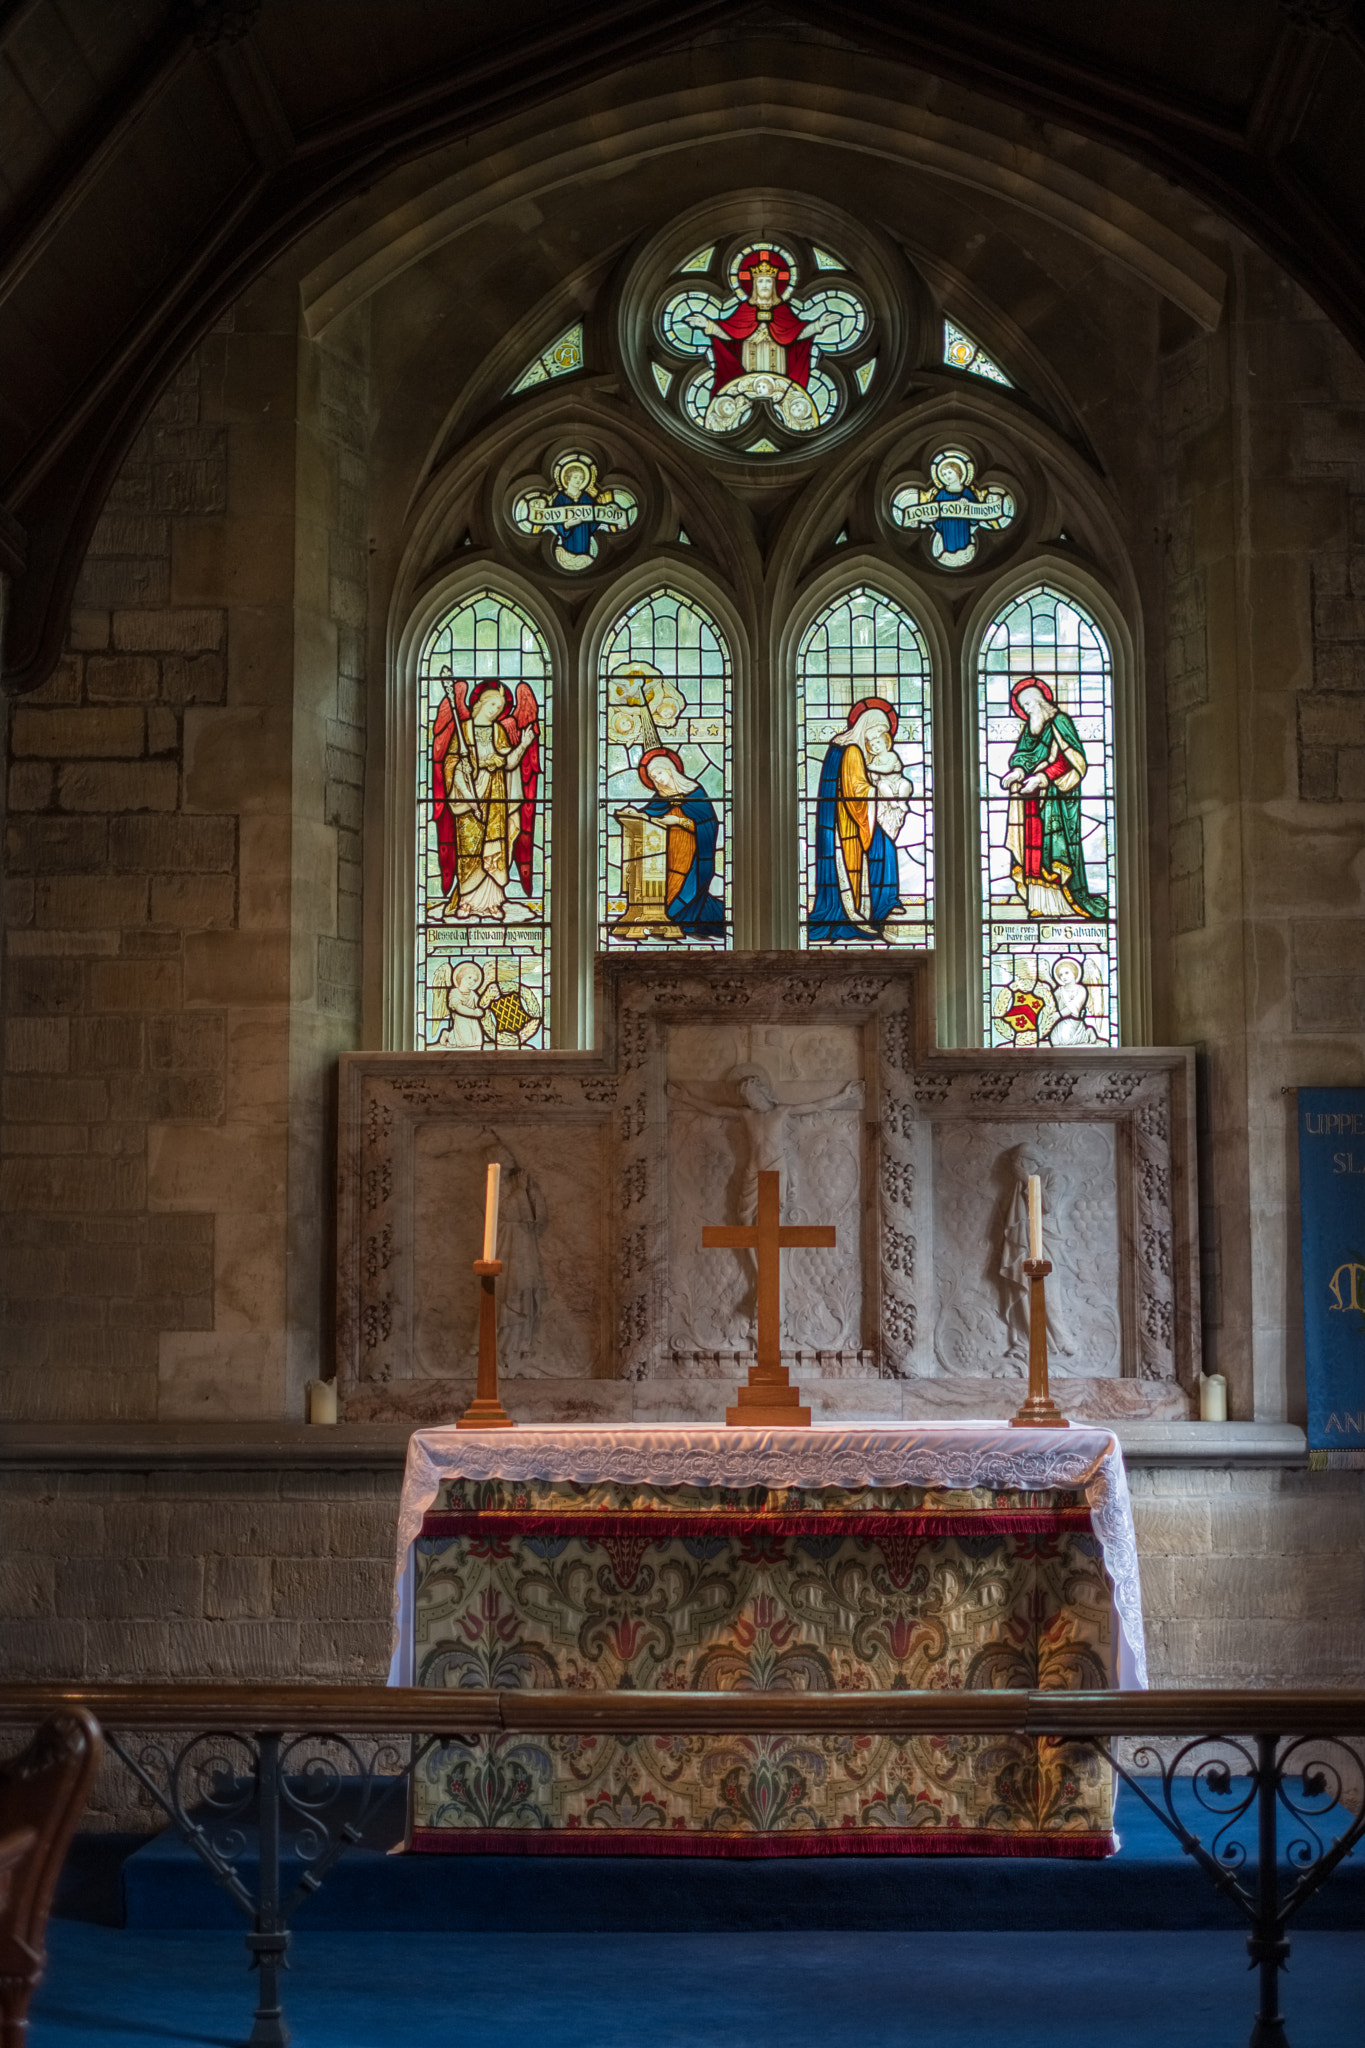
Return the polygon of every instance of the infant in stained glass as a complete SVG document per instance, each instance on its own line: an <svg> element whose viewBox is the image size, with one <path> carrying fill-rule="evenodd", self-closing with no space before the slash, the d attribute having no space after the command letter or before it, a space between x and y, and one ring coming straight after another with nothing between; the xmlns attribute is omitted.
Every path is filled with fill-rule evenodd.
<svg viewBox="0 0 1365 2048"><path fill-rule="evenodd" d="M872 784L876 802L876 815L885 830L894 838L903 826L914 791L912 782L904 773L904 765L885 726L874 724L868 732L865 747L866 772Z"/></svg>

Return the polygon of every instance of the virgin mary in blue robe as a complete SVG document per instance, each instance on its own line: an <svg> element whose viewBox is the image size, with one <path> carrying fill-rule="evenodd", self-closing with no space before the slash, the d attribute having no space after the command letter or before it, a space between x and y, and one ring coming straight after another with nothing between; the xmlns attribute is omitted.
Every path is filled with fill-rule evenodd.
<svg viewBox="0 0 1365 2048"><path fill-rule="evenodd" d="M639 770L641 780L656 793L640 809L645 816L665 824L667 844L665 910L670 921L689 937L720 938L724 931L724 909L721 900L710 892L715 873L719 823L712 801L700 784L685 774L680 758L670 750L656 749L644 755Z"/></svg>
<svg viewBox="0 0 1365 2048"><path fill-rule="evenodd" d="M810 944L861 943L880 937L882 924L899 906L899 880L895 844L877 820L876 790L867 769L867 739L877 725L893 740L897 724L896 712L884 698L863 699L851 709L848 727L829 741L816 796L816 890L807 925Z"/></svg>

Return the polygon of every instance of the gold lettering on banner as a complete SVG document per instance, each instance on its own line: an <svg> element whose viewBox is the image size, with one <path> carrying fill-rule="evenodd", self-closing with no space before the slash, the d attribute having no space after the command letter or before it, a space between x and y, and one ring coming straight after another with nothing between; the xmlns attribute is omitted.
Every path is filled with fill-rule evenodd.
<svg viewBox="0 0 1365 2048"><path fill-rule="evenodd" d="M1333 1312L1357 1312L1365 1314L1365 1301L1362 1297L1362 1284L1365 1280L1365 1263L1355 1262L1345 1262L1338 1267L1328 1283L1329 1291L1333 1298ZM1347 1285L1343 1290L1342 1281L1343 1275L1347 1276Z"/></svg>

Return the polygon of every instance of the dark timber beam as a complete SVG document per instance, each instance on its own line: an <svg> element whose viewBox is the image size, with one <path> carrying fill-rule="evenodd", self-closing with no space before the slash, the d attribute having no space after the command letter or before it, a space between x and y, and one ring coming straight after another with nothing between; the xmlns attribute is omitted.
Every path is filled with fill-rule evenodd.
<svg viewBox="0 0 1365 2048"><path fill-rule="evenodd" d="M63 158L40 187L23 218L0 245L0 302L8 297L82 203L147 112L165 90L194 47L193 35L177 17L146 50L117 90L103 102L88 125L71 141Z"/></svg>

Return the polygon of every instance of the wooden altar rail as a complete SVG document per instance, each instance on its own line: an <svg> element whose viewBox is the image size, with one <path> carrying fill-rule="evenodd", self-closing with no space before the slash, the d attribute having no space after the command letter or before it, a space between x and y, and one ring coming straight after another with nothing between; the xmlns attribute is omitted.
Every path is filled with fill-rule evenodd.
<svg viewBox="0 0 1365 2048"><path fill-rule="evenodd" d="M1288 1927L1302 1905L1365 1838L1365 1690L744 1692L679 1693L457 1690L331 1685L102 1685L0 1684L0 1726L30 1725L83 1708L105 1727L109 1749L132 1774L243 1912L258 1991L251 2048L288 2048L281 1993L293 1912L321 1883L347 1845L362 1840L364 1815L408 1779L419 1758L441 1739L500 1733L722 1734L845 1733L999 1735L1057 1739L1095 1751L1114 1769L1249 1924L1248 1953L1259 1978L1259 2003L1249 2048L1288 2048L1277 1984L1289 1955ZM1174 1794L1183 1772L1204 1786L1202 1825L1221 1823L1207 1844L1189 1828ZM322 1815L349 1769L361 1799L351 1820ZM349 1738L414 1736L406 1757L390 1746L383 1758L363 1758ZM1117 1736L1148 1740L1139 1777L1111 1745ZM1255 1818L1256 1859L1228 1847L1229 1829ZM1285 1870L1276 1833L1281 1807L1300 1828ZM248 1839L240 1821L255 1816L257 1883L239 1863ZM292 1827L295 1856L305 1864L291 1892L285 1890L288 1830ZM321 1746L321 1777L310 1777L310 1742ZM1156 1738L1179 1738L1173 1755L1149 1746ZM1341 1832L1327 1843L1327 1819L1342 1813Z"/></svg>
<svg viewBox="0 0 1365 2048"><path fill-rule="evenodd" d="M85 1708L110 1730L185 1732L271 1729L293 1733L465 1735L494 1732L559 1733L759 1733L1012 1734L1024 1736L1233 1736L1271 1730L1301 1736L1365 1736L1365 1691L1286 1689L1106 1691L621 1692L452 1690L343 1685L159 1684L64 1685L0 1684L0 1726L29 1725L63 1709Z"/></svg>

